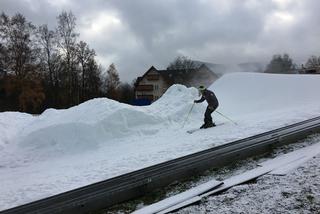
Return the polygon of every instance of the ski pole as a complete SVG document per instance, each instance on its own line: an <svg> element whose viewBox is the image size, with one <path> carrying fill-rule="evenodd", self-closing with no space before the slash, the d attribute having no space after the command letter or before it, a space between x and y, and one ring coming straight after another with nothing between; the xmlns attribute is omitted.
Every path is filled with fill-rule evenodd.
<svg viewBox="0 0 320 214"><path fill-rule="evenodd" d="M236 125L238 125L238 124L229 118L218 111L214 111L216 112L222 116L223 117L227 119Z"/></svg>
<svg viewBox="0 0 320 214"><path fill-rule="evenodd" d="M182 128L183 128L188 119L191 112L193 108L195 103L193 103L191 109L189 111L185 121L184 122Z"/></svg>

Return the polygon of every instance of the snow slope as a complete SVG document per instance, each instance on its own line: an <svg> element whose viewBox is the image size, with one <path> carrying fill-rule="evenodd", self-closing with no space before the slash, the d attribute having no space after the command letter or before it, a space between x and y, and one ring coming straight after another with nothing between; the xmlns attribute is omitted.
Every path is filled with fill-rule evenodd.
<svg viewBox="0 0 320 214"><path fill-rule="evenodd" d="M218 94L221 105L221 110L230 116L241 117L242 114L247 119L248 114L255 113L262 115L271 111L278 111L283 109L287 110L315 104L319 104L318 100L320 87L319 84L320 76L314 75L290 75L255 73L250 73L246 74L240 73L233 73L235 74L226 75L215 83L209 88L212 89Z"/></svg>
<svg viewBox="0 0 320 214"><path fill-rule="evenodd" d="M174 85L157 101L150 106L140 107L126 105L104 98L94 99L72 108L61 110L49 109L39 116L34 116L16 112L8 112L0 113L0 180L1 184L0 210L35 200L145 167L181 156L262 132L277 128L281 126L317 116L320 112L320 102L317 94L320 88L320 77L315 75L287 75L248 73L234 73L223 76L210 87L216 94L220 103L218 111L232 118L239 124L235 126L217 114L212 115L216 122L225 124L215 128L197 132L191 135L186 133L188 129L199 127L202 123L206 103L195 105L184 128L182 126L191 107L194 99L198 99L198 94L196 88L189 88L179 85Z"/></svg>

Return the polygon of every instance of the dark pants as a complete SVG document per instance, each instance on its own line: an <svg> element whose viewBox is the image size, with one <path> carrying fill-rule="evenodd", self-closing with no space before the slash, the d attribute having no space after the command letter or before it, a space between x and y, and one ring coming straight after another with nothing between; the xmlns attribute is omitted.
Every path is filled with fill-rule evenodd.
<svg viewBox="0 0 320 214"><path fill-rule="evenodd" d="M211 114L217 109L217 106L208 106L205 112L204 117L204 123L207 124L211 124L213 123Z"/></svg>

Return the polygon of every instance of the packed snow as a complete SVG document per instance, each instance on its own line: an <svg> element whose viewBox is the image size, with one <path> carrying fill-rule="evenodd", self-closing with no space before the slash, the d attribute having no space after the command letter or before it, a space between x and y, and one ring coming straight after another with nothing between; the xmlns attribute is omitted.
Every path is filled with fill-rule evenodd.
<svg viewBox="0 0 320 214"><path fill-rule="evenodd" d="M0 113L0 181L1 185L0 204L0 210L9 208L89 184L175 158L229 142L317 116L320 112L320 102L318 93L320 88L320 76L312 75L291 75L244 73L232 73L224 76L217 81L209 88L215 92L220 103L218 111L235 121L238 125L234 124L217 114L213 114L214 121L223 125L210 129L199 131L190 135L185 131L201 126L206 103L196 104L188 119L187 115L195 99L199 98L196 88L187 88L181 85L174 85L157 101L150 106L140 107L127 105L104 98L94 99L77 106L63 110L49 109L38 116L15 112L8 112ZM186 125L182 128L183 123L187 120Z"/></svg>

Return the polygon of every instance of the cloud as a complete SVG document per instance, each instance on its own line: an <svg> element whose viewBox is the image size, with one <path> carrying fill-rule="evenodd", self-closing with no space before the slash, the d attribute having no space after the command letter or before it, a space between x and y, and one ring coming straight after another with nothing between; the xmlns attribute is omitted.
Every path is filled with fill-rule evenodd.
<svg viewBox="0 0 320 214"><path fill-rule="evenodd" d="M162 70L178 55L186 55L194 59L218 63L236 63L257 61L268 62L274 54L287 52L299 63L305 62L310 55L320 55L320 45L318 41L320 30L318 26L320 2L311 0L245 0L241 1L235 0L199 0L195 1L189 0L143 0L127 1L111 0L107 1L101 0L82 1L70 0L47 1L39 0L1 0L0 6L5 13L12 14L20 12L29 20L36 24L48 23L53 29L56 24L56 17L63 10L71 10L77 16L77 26L80 33L80 39L85 41L96 50L99 62L106 68L114 61L122 80L128 81L142 74L152 65Z"/></svg>

